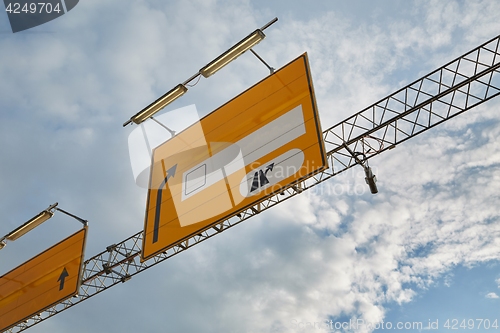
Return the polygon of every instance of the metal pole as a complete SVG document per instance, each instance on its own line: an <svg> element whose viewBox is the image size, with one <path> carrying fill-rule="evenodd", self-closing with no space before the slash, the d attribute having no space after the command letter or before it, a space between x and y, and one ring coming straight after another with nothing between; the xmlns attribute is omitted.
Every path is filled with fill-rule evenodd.
<svg viewBox="0 0 500 333"><path fill-rule="evenodd" d="M273 24L278 21L278 19L276 16L275 18L263 26L260 30L262 30L262 31L266 29Z"/></svg>

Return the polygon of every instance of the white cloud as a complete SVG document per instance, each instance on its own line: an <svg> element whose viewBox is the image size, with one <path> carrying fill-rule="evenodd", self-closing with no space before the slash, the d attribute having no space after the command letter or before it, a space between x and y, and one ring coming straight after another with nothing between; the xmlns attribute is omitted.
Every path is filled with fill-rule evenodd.
<svg viewBox="0 0 500 333"><path fill-rule="evenodd" d="M489 293L485 295L487 296L484 297L492 299L496 299L500 298L496 293L492 292Z"/></svg>

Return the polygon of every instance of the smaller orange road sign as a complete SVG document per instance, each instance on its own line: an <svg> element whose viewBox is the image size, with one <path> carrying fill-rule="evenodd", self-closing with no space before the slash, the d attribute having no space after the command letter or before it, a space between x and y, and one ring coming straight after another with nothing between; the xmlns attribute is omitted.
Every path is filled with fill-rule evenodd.
<svg viewBox="0 0 500 333"><path fill-rule="evenodd" d="M87 227L84 228L65 239L0 277L0 331L5 330L30 317L76 294L80 285Z"/></svg>

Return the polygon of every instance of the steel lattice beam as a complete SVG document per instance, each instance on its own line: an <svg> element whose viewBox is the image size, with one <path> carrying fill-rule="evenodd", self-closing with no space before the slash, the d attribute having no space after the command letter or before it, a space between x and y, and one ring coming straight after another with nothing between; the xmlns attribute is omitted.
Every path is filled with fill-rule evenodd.
<svg viewBox="0 0 500 333"><path fill-rule="evenodd" d="M474 107L500 94L500 62L499 37L496 37L471 51L361 111L325 131L324 138L327 150L334 160L335 174L341 172L357 163L346 147L353 151L363 153L366 159L393 147L402 142ZM371 150L362 144L367 137L377 140L382 145Z"/></svg>
<svg viewBox="0 0 500 333"><path fill-rule="evenodd" d="M323 132L329 168L309 179L300 181L285 189L279 194L273 196L239 213L206 229L199 234L179 243L160 254L144 262L139 261L143 236L142 231L121 242L110 246L104 251L85 261L83 279L78 295L46 310L24 322L11 328L5 332L20 332L69 308L117 284L125 282L133 276L230 228L273 206L325 181L337 174L357 164L356 160L349 151L362 153L363 161L413 137L500 94L500 35L491 40L352 116ZM367 137L377 140L380 146L373 149L363 143Z"/></svg>

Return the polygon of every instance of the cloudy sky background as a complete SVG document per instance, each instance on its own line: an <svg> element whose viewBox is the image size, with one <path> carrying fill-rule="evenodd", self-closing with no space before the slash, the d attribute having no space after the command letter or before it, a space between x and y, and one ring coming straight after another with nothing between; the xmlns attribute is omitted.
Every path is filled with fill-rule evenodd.
<svg viewBox="0 0 500 333"><path fill-rule="evenodd" d="M237 41L276 16L280 20L266 31L267 39L254 49L276 69L308 51L323 129L327 128L500 33L500 2L491 1L231 1L106 1L82 0L69 14L36 28L12 35L6 14L0 14L0 235L6 234L57 200L60 207L90 221L86 255L87 259L142 229L147 191L135 185L128 157L127 139L132 127L122 128L123 121L185 79ZM500 216L498 211L500 187L500 99L495 99L370 160L378 179L379 194L370 195L362 169L355 168L240 225L31 328L29 332L320 332L325 330L300 328L298 323L362 319L374 323L385 321L437 321L442 326L447 319L499 319L500 298ZM209 79L203 79L183 97L168 107L166 111L193 104L203 116L267 75L268 70L248 53ZM78 229L78 223L59 213L47 223L0 251L0 275Z"/></svg>

